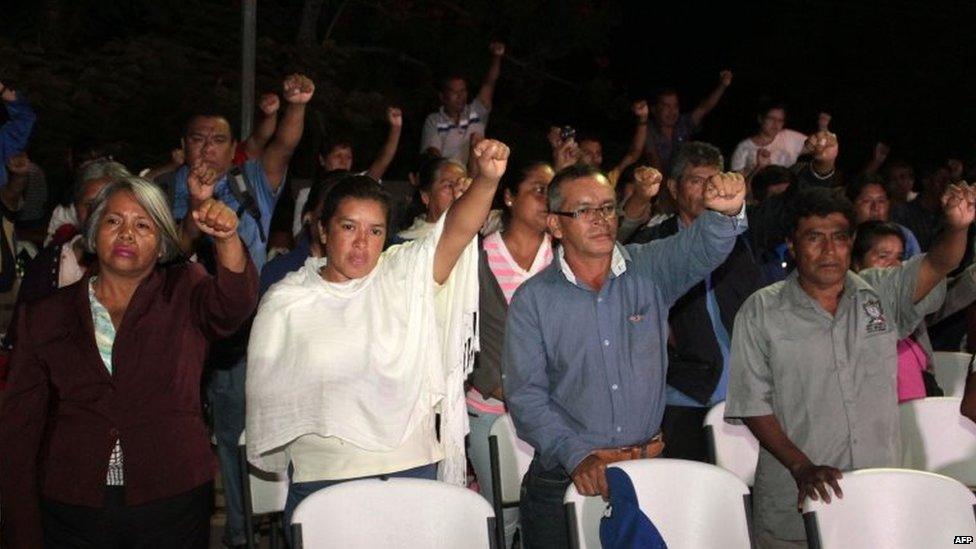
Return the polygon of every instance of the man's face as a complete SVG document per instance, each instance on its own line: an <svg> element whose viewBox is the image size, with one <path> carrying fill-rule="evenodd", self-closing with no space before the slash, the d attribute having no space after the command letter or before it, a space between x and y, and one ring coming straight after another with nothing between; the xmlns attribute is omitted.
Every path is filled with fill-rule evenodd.
<svg viewBox="0 0 976 549"><path fill-rule="evenodd" d="M213 117L197 116L189 123L184 141L185 151L185 161L190 167L200 160L220 176L227 172L231 167L237 143L234 139L228 122L221 117Z"/></svg>
<svg viewBox="0 0 976 549"><path fill-rule="evenodd" d="M598 169L602 166L602 146L599 141L589 139L585 139L579 143L580 161L585 165Z"/></svg>
<svg viewBox="0 0 976 549"><path fill-rule="evenodd" d="M909 166L897 166L888 171L888 180L893 189L899 196L904 197L908 195L913 189L915 183L915 179L913 171Z"/></svg>
<svg viewBox="0 0 976 549"><path fill-rule="evenodd" d="M79 222L79 228L84 226L90 214L94 199L97 195L109 182L109 177L91 179L84 182L81 193L77 198L74 204L77 218Z"/></svg>
<svg viewBox="0 0 976 549"><path fill-rule="evenodd" d="M550 213L548 217L548 225L553 236L560 239L567 253L579 257L600 258L612 255L617 233L617 215L606 217L598 213L589 219L569 217ZM559 211L570 212L585 208L595 208L615 204L615 193L606 178L601 176L580 178L562 183L560 191L564 200Z"/></svg>
<svg viewBox="0 0 976 549"><path fill-rule="evenodd" d="M863 265L859 265L859 269L872 268L884 268L901 266L904 249L901 239L892 235L887 235L876 239L875 243L869 251L865 254L863 261Z"/></svg>
<svg viewBox="0 0 976 549"><path fill-rule="evenodd" d="M339 145L330 149L327 155L324 156L320 155L319 159L320 163L325 171L342 170L351 171L353 163L353 151L349 146Z"/></svg>
<svg viewBox="0 0 976 549"><path fill-rule="evenodd" d="M382 204L376 200L352 198L346 198L339 203L335 213L328 221L327 226L320 228L320 236L327 259L324 275L325 279L331 282L343 282L364 277L370 273L378 262L386 237L386 212Z"/></svg>
<svg viewBox="0 0 976 549"><path fill-rule="evenodd" d="M767 111L765 115L761 117L759 121L760 125L760 132L764 137L773 138L784 128L785 122L785 112L783 109L775 108Z"/></svg>
<svg viewBox="0 0 976 549"><path fill-rule="evenodd" d="M890 203L887 194L881 185L875 184L864 185L854 204L855 208L856 220L858 224L871 220L882 221L889 221Z"/></svg>
<svg viewBox="0 0 976 549"><path fill-rule="evenodd" d="M847 271L850 266L851 239L850 226L845 216L840 213L832 213L824 217L812 216L800 219L796 230L788 244L790 250L795 259L800 280L821 288L826 288L842 284Z"/></svg>
<svg viewBox="0 0 976 549"><path fill-rule="evenodd" d="M680 115L678 95L674 94L667 94L660 97L651 110L655 121L659 127L672 127L676 125Z"/></svg>
<svg viewBox="0 0 976 549"><path fill-rule="evenodd" d="M704 210L704 189L710 177L720 172L716 166L696 166L685 169L679 180L669 179L668 184L670 190L675 199L680 214L688 220L695 220Z"/></svg>
<svg viewBox="0 0 976 549"><path fill-rule="evenodd" d="M451 206L458 195L457 191L462 184L467 174L462 168L449 162L440 167L437 171L436 177L429 190L421 192L421 199L427 208L427 221L435 222Z"/></svg>
<svg viewBox="0 0 976 549"><path fill-rule="evenodd" d="M466 83L463 79L456 78L448 81L440 93L440 99L447 113L451 115L456 115L460 113L467 104L468 95Z"/></svg>

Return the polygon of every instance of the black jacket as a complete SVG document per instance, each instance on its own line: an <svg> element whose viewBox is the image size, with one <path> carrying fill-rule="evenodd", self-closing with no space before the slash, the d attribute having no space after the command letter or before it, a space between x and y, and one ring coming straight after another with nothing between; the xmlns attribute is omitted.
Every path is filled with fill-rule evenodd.
<svg viewBox="0 0 976 549"><path fill-rule="evenodd" d="M670 334L668 347L669 359L666 383L703 404L707 404L719 381L723 364L721 351L715 337L706 305L706 286L704 281L694 286L674 304L669 313ZM734 317L747 297L764 285L761 272L751 253L746 234L739 236L733 249L726 261L712 273L712 280L723 323L731 339ZM674 216L655 226L644 229L631 238L633 243L643 243L675 235L678 230L678 217Z"/></svg>

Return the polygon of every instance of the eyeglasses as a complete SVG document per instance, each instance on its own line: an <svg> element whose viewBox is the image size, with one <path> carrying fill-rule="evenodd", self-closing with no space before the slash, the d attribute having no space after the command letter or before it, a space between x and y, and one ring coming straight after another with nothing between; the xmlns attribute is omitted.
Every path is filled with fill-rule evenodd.
<svg viewBox="0 0 976 549"><path fill-rule="evenodd" d="M591 222L599 218L610 219L617 216L617 209L615 204L607 204L597 207L585 207L570 211L552 211L549 213L569 217L586 222Z"/></svg>

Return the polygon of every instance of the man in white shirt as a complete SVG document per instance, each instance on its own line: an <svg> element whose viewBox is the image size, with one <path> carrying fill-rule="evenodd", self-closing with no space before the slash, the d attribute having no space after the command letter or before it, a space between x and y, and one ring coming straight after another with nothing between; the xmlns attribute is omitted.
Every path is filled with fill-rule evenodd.
<svg viewBox="0 0 976 549"><path fill-rule="evenodd" d="M467 165L472 136L477 134L484 137L496 83L500 74L501 60L505 52L505 44L500 42L492 42L489 47L492 57L489 69L476 98L469 105L467 85L463 77L455 74L448 76L442 80L439 96L442 106L438 111L430 114L425 120L420 147L421 153L428 152L438 156L458 161L463 165Z"/></svg>
<svg viewBox="0 0 976 549"><path fill-rule="evenodd" d="M735 149L730 161L730 169L748 175L767 165L774 165L789 167L796 163L797 158L802 154L807 136L799 132L785 128L786 111L783 105L776 103L763 107L758 116L759 130L757 134L740 142Z"/></svg>

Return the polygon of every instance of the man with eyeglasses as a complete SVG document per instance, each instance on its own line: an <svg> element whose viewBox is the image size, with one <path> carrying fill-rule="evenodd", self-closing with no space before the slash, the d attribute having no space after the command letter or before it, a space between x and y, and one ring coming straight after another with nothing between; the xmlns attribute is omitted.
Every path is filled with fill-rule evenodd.
<svg viewBox="0 0 976 549"><path fill-rule="evenodd" d="M832 497L843 498L838 481L844 471L877 467L898 467L901 458L896 380L898 340L908 336L925 316L939 309L945 296L944 277L958 265L965 251L967 230L976 216L976 191L964 183L951 186L942 198L945 227L928 254L920 254L896 267L865 269L855 274L850 268L855 215L853 204L836 191L819 187L803 189L793 201L787 231L789 248L797 267L785 280L766 287L746 299L735 319L725 419L742 420L761 444L753 493L753 509L759 548L807 547L800 507L805 498L831 503Z"/></svg>
<svg viewBox="0 0 976 549"><path fill-rule="evenodd" d="M667 316L670 329L665 410L661 427L665 442L664 457L708 461L708 455L703 421L708 409L725 399L728 380L728 365L733 319L744 300L763 285L762 273L751 252L746 235L741 235L726 260L675 302ZM631 239L630 243L644 243L670 237L688 229L705 210L705 188L710 178L720 172L724 164L721 152L714 146L701 142L687 142L680 147L674 156L667 184L678 213L659 224L642 230Z"/></svg>
<svg viewBox="0 0 976 549"><path fill-rule="evenodd" d="M549 186L549 230L562 243L551 265L519 287L509 307L503 356L503 379L508 405L519 435L537 450L524 482L520 506L524 547L566 547L568 543L562 497L571 481L582 494L608 496L605 466L616 461L659 455L662 445L659 428L664 410L668 308L685 292L723 262L746 227L744 210L745 184L740 174L715 174L703 185L704 205L707 210L688 229L670 238L647 244L622 246L616 244L617 216L615 194L606 177L594 168L578 165L560 171ZM655 195L662 182L660 172L645 180Z"/></svg>

